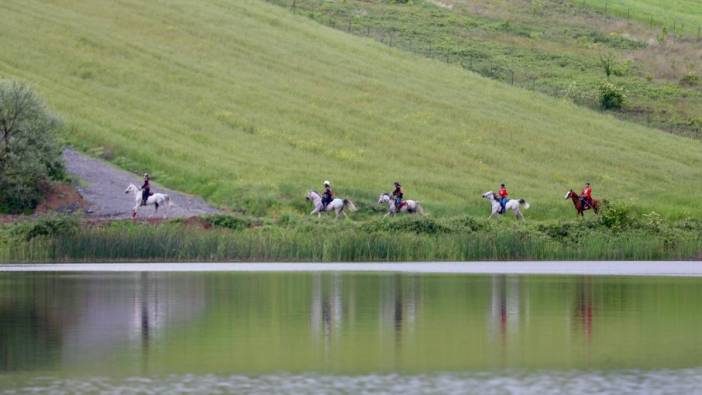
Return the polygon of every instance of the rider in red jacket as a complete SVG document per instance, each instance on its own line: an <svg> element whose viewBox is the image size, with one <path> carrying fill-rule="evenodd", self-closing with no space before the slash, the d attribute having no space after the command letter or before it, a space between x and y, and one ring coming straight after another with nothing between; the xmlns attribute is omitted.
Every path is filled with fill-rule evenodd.
<svg viewBox="0 0 702 395"><path fill-rule="evenodd" d="M586 182L583 190L580 197L581 198L581 202L583 209L585 209L592 206L592 190L591 186L589 182Z"/></svg>
<svg viewBox="0 0 702 395"><path fill-rule="evenodd" d="M505 210L506 204L508 201L508 196L509 194L506 188L504 183L502 183L498 192L498 195L500 199L501 210L502 214Z"/></svg>

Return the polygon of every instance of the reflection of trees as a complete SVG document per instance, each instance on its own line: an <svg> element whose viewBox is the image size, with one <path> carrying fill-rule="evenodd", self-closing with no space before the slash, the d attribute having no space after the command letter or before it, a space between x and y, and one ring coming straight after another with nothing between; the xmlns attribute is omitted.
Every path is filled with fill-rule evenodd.
<svg viewBox="0 0 702 395"><path fill-rule="evenodd" d="M201 275L192 280L184 276L137 274L90 274L32 274L19 281L13 282L0 293L0 366L4 369L33 369L59 362L70 363L96 359L131 346L142 350L142 355L147 355L152 338L171 324L190 320L202 312L205 306L205 283Z"/></svg>
<svg viewBox="0 0 702 395"><path fill-rule="evenodd" d="M54 300L53 292L54 288L51 280L41 275L35 275L31 281L23 278L12 281L4 279L10 286L4 285L0 290L0 370L24 370L51 366L60 355L62 328L60 319L53 314L50 306Z"/></svg>
<svg viewBox="0 0 702 395"><path fill-rule="evenodd" d="M35 305L13 304L1 305L0 310L0 371L33 369L53 364L59 351L61 334L60 327L47 315Z"/></svg>

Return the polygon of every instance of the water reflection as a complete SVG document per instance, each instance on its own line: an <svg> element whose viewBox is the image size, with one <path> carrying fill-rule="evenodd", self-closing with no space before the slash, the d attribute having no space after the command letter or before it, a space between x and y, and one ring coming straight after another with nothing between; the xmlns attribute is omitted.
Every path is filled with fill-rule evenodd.
<svg viewBox="0 0 702 395"><path fill-rule="evenodd" d="M0 367L2 371L66 370L119 372L142 375L193 372L259 372L282 371L388 372L504 369L508 368L672 368L702 366L702 314L696 306L702 298L702 281L693 279L638 279L575 277L457 276L391 274L257 274L253 273L193 274L136 273L132 274L0 274Z"/></svg>

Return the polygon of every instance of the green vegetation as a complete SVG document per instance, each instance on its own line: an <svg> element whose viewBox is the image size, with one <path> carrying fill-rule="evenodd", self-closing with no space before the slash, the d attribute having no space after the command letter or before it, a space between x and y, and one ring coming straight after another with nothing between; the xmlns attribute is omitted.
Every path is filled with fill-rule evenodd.
<svg viewBox="0 0 702 395"><path fill-rule="evenodd" d="M667 221L655 212L642 214L626 206L609 206L601 217L585 220L514 224L465 216L439 219L412 217L399 217L385 220L377 219L359 222L324 220L320 221L298 216L287 216L275 222L248 217L215 215L198 220L178 220L155 225L126 222L118 222L80 227L74 221L61 217L50 217L37 221L5 226L0 233L0 262L220 261L425 261L445 260L600 259L614 260L689 259L699 257L702 252L702 222L693 220Z"/></svg>
<svg viewBox="0 0 702 395"><path fill-rule="evenodd" d="M702 120L699 116L702 106L702 90L685 83L687 76L699 76L702 72L700 67L702 36L680 35L679 24L668 27L641 23L626 15L614 18L611 7L606 17L597 12L599 0L565 2L558 0L420 0L405 4L377 0L367 1L321 2L314 0L296 0L294 10L324 24L359 35L369 36L389 45L458 65L487 77L568 100L595 109L617 110L616 115L622 118L687 136L702 138ZM598 91L603 71L613 84L624 87L631 99L625 107L602 107ZM292 3L288 0L268 0L273 3L286 6ZM697 11L702 15L702 6L696 5Z"/></svg>
<svg viewBox="0 0 702 395"><path fill-rule="evenodd" d="M288 9L257 1L187 1L151 2L69 1L58 3L10 0L0 3L0 21L4 27L0 40L0 77L27 80L66 118L66 141L136 173L148 171L164 185L205 197L210 201L249 215L278 218L311 210L303 197L308 188L316 188L323 179L332 179L341 197L349 197L368 213L379 193L388 190L395 179L402 180L409 198L419 199L434 217L463 215L486 216L487 205L480 194L505 181L515 197L525 197L533 206L526 214L528 220L573 217L572 204L561 199L566 190L592 180L596 196L658 212L667 219L680 219L702 214L700 190L690 187L702 179L701 143L635 125L535 92L519 89L466 72L462 67L400 51L377 42L330 29ZM439 36L422 30L461 23L464 28L482 22L420 2L404 5L367 2L366 13L351 21L357 32L366 21L398 27L416 24L416 42ZM510 25L496 24L480 42L506 60L523 55L526 63L543 56L537 67L562 76L563 88L571 86L572 64L588 58L579 74L603 78L596 49L580 59L527 47L493 46L489 36L513 37L512 30L526 29L524 40L542 33L516 22ZM444 47L457 48L477 59L485 52L477 45L474 52L448 34ZM639 46L638 42L606 35L604 46ZM355 10L361 2L323 2L327 8ZM583 30L583 40L600 40ZM384 18L377 18L376 10L388 10ZM428 11L437 18L423 20ZM628 95L636 91L625 85Z"/></svg>
<svg viewBox="0 0 702 395"><path fill-rule="evenodd" d="M56 141L54 134L60 126L60 121L48 111L29 86L13 81L0 81L0 212L17 212L34 208L41 201L44 188L50 180L62 179L63 175L63 165L60 147Z"/></svg>
<svg viewBox="0 0 702 395"><path fill-rule="evenodd" d="M575 4L592 8L605 15L634 19L652 26L664 27L668 30L680 34L691 34L697 36L702 25L702 6L699 1L693 0L571 0Z"/></svg>

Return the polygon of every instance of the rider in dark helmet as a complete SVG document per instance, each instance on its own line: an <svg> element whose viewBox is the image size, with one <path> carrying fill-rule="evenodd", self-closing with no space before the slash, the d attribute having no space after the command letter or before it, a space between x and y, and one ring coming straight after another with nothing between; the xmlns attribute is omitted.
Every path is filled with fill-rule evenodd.
<svg viewBox="0 0 702 395"><path fill-rule="evenodd" d="M392 194L393 197L395 202L395 207L398 212L399 212L404 196L404 192L402 187L398 181L397 180L394 184L395 188Z"/></svg>
<svg viewBox="0 0 702 395"><path fill-rule="evenodd" d="M334 193L331 187L331 185L330 181L324 181L323 185L324 189L322 195L322 211L326 211L325 210L328 204L332 202L334 198Z"/></svg>
<svg viewBox="0 0 702 395"><path fill-rule="evenodd" d="M144 182L140 189L142 192L142 206L145 206L147 202L148 197L151 195L150 186L150 178L148 173L144 173Z"/></svg>
<svg viewBox="0 0 702 395"><path fill-rule="evenodd" d="M501 207L501 213L505 212L506 203L508 202L508 196L509 194L506 188L504 183L502 183L498 192L499 200Z"/></svg>

